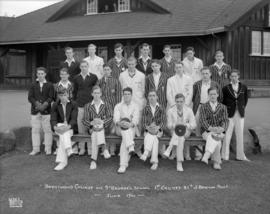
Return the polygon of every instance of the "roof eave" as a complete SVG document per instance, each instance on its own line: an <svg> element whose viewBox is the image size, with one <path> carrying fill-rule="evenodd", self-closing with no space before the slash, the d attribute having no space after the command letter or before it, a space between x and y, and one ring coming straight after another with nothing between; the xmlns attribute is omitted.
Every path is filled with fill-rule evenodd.
<svg viewBox="0 0 270 214"><path fill-rule="evenodd" d="M110 34L104 35L82 36L61 37L41 38L40 38L36 40L27 41L23 40L0 42L0 45L22 44L46 43L55 42L59 42L78 41L97 40L101 40L122 39L129 39L144 38L148 38L169 37L199 36L207 35L215 33L224 32L226 28L222 27L219 27L221 28L216 28L205 30L207 31L187 32L177 32L163 33L159 32L155 33L142 33L120 34Z"/></svg>

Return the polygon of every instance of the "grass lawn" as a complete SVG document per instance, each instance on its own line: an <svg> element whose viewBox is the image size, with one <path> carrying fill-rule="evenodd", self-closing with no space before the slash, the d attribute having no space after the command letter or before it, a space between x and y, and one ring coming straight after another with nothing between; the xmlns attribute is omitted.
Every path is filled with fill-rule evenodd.
<svg viewBox="0 0 270 214"><path fill-rule="evenodd" d="M244 162L230 161L223 164L221 171L215 171L211 167L195 161L184 162L184 173L177 173L175 169L175 161L160 160L160 168L156 172L151 171L149 162L144 163L137 158L132 158L127 173L119 176L117 172L119 157L114 157L108 160L100 158L97 170L89 171L89 157L72 157L67 168L60 172L53 171L55 156L46 156L42 154L31 158L27 152L20 149L0 156L1 166L1 214L19 213L24 214L55 214L70 213L83 214L116 213L143 213L148 214L171 213L197 213L215 214L220 213L227 214L231 213L270 214L270 153L249 156L252 162ZM15 198L23 201L22 208L10 208L9 203L9 198Z"/></svg>

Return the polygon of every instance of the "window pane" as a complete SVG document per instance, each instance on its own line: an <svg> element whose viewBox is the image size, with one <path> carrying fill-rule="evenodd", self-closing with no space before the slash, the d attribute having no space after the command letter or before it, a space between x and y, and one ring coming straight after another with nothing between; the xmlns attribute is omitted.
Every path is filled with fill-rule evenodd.
<svg viewBox="0 0 270 214"><path fill-rule="evenodd" d="M87 14L92 14L97 13L97 0L87 0Z"/></svg>
<svg viewBox="0 0 270 214"><path fill-rule="evenodd" d="M263 54L266 55L270 55L270 32L264 32L263 35Z"/></svg>
<svg viewBox="0 0 270 214"><path fill-rule="evenodd" d="M118 0L118 11L120 12L129 11L130 9L130 0Z"/></svg>
<svg viewBox="0 0 270 214"><path fill-rule="evenodd" d="M177 60L181 60L181 56L182 54L181 49L181 45L174 44L170 45L171 47L172 53L172 57Z"/></svg>
<svg viewBox="0 0 270 214"><path fill-rule="evenodd" d="M259 31L252 31L252 49L251 54L256 55L261 55L261 32Z"/></svg>

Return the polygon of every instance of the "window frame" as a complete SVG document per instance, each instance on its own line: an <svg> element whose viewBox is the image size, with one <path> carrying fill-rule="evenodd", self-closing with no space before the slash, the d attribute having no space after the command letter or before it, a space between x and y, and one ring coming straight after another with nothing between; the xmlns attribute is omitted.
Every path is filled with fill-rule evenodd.
<svg viewBox="0 0 270 214"><path fill-rule="evenodd" d="M86 8L87 12L86 10L86 15L91 15L98 14L98 0L92 0L94 3L95 8L93 9L96 9L92 11L91 9L91 12L89 12L90 8L89 10L90 7L89 0L86 0Z"/></svg>
<svg viewBox="0 0 270 214"><path fill-rule="evenodd" d="M265 53L265 34L268 33L270 34L270 30L252 29L250 33L250 54L248 55L253 56L266 57L270 57L270 50L269 53ZM252 33L254 32L260 32L260 53L254 53L252 52L253 46L253 42ZM269 50L270 48L270 47L268 48Z"/></svg>
<svg viewBox="0 0 270 214"><path fill-rule="evenodd" d="M118 0L118 12L121 12L119 13L124 12L130 12L130 8L131 4L130 0L122 0ZM125 2L127 4L126 7L127 8L125 8L121 10L121 9L120 5L121 1Z"/></svg>

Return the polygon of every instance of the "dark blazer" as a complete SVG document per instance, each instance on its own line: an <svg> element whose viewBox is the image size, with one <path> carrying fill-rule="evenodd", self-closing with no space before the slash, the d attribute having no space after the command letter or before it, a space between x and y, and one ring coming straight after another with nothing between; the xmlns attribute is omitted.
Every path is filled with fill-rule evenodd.
<svg viewBox="0 0 270 214"><path fill-rule="evenodd" d="M160 61L161 63L161 72L165 73L167 74L167 78L169 78L175 75L175 60L172 58L170 62L168 63L165 58L164 56Z"/></svg>
<svg viewBox="0 0 270 214"><path fill-rule="evenodd" d="M31 114L34 115L38 114L39 112L43 115L45 115L50 114L51 108L51 102L53 101L54 95L54 86L49 82L44 83L43 87L42 88L42 92L41 90L39 82L36 82L31 85L31 86L28 93L28 100L31 104ZM36 110L36 106L35 102L37 101L43 104L45 102L49 103L48 104L47 108L43 111Z"/></svg>
<svg viewBox="0 0 270 214"><path fill-rule="evenodd" d="M226 106L220 103L218 103L214 113L209 102L206 103L201 105L200 112L200 116L199 121L201 125L201 133L202 133L208 130L210 126L215 127L223 127L225 130L226 131L228 127L229 120L228 119L227 109Z"/></svg>
<svg viewBox="0 0 270 214"><path fill-rule="evenodd" d="M160 126L160 131L163 131L164 128L166 123L166 114L164 108L160 106L157 106L155 112L154 116L153 116L150 105L148 103L143 110L142 115L142 125L145 131L147 132L146 127L147 125L148 127L151 123L156 122L154 123L158 126Z"/></svg>
<svg viewBox="0 0 270 214"><path fill-rule="evenodd" d="M73 82L76 75L78 75L80 72L80 63L78 61L72 62L70 66L67 65L69 64L65 61L60 63L60 68L67 68L68 70L69 76L70 74L69 79L72 83Z"/></svg>
<svg viewBox="0 0 270 214"><path fill-rule="evenodd" d="M92 129L92 125L90 124L95 118L99 118L104 121L104 127L105 129L109 127L113 119L113 112L111 106L106 103L100 105L99 113L97 114L94 104L92 106L92 103L89 103L85 105L84 110L84 117L82 121L82 122L86 128L87 127L88 129Z"/></svg>
<svg viewBox="0 0 270 214"><path fill-rule="evenodd" d="M91 73L90 74L86 76L85 81L83 78L80 73L79 75L75 76L74 81L73 100L77 101L78 107L84 107L85 104L92 101L92 94L91 96L93 85L94 87L97 83L98 85L98 79L96 75Z"/></svg>
<svg viewBox="0 0 270 214"><path fill-rule="evenodd" d="M223 87L222 92L223 90L223 104L227 106L228 114L229 118L233 117L237 108L241 117L244 117L245 115L245 108L248 102L248 92L247 88L243 83L239 82L239 86L238 91L236 96L235 97L234 91L232 87L232 84L229 84Z"/></svg>
<svg viewBox="0 0 270 214"><path fill-rule="evenodd" d="M147 76L148 75L152 73L153 71L151 67L151 64L152 60L150 59L147 60L147 65L146 70L144 69L143 62L142 58L139 58L137 61L137 63L136 68Z"/></svg>
<svg viewBox="0 0 270 214"><path fill-rule="evenodd" d="M67 103L66 108L66 120L69 125L71 125L72 130L73 128L74 133L77 133L77 122L78 108L76 102L72 101L71 101ZM64 115L63 107L60 101L56 101L52 106L51 115L51 125L53 131L54 129L54 125L55 127L57 123L64 123L65 120Z"/></svg>
<svg viewBox="0 0 270 214"><path fill-rule="evenodd" d="M167 74L162 72L160 77L157 90L156 89L154 81L153 73L147 76L145 82L145 95L146 99L147 99L149 91L154 90L156 90L158 98L158 103L164 108L166 108L167 104L166 92L167 84Z"/></svg>
<svg viewBox="0 0 270 214"><path fill-rule="evenodd" d="M200 105L201 95L202 80L195 82L193 86L193 95L192 99L193 105L193 109L194 115L196 115L199 105ZM210 87L214 87L218 88L219 94L218 101L221 102L222 100L222 90L220 86L217 82L213 81L210 82Z"/></svg>

